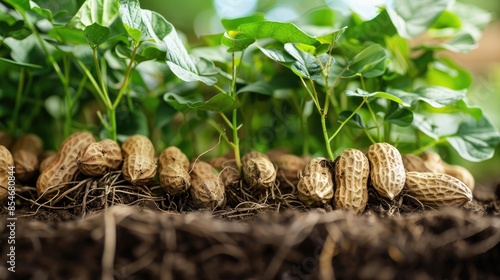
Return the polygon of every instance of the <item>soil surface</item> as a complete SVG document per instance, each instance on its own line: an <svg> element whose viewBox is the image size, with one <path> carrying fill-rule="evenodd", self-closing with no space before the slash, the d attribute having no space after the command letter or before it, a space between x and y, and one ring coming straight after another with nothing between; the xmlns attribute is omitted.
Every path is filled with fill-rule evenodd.
<svg viewBox="0 0 500 280"><path fill-rule="evenodd" d="M0 221L0 279L500 279L500 183L496 188L475 190L473 202L461 208L446 207L438 209L427 209L403 194L393 201L385 201L370 188L370 203L363 214L357 215L348 212L333 210L327 205L320 208L307 208L286 195L266 197L266 201L240 203L212 211L194 210L184 198L169 198L154 188L131 191L129 187L115 184L115 188L99 190L102 181L85 180L78 184L85 192L72 193L57 203L37 200L32 188L27 187L19 194L20 202L17 208L15 256L16 260L16 273L7 272L6 258L10 248L6 241L10 233L4 209ZM116 178L110 175L107 182L116 182Z"/></svg>

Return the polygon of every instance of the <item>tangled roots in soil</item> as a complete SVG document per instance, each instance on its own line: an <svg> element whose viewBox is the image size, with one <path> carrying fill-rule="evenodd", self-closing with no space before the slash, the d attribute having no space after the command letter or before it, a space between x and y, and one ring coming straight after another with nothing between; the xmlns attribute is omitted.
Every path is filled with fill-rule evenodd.
<svg viewBox="0 0 500 280"><path fill-rule="evenodd" d="M294 211L260 213L254 220L245 223L221 221L209 213L196 212L181 215L128 206L113 206L98 214L93 214L81 220L49 224L21 219L17 224L16 249L16 277L27 279L34 276L44 279L256 279L348 279L352 278L369 279L398 279L464 278L487 279L500 277L500 216L481 216L456 208L444 208L434 212L418 213L399 217L383 218L372 215L356 215L339 211L332 212L312 211L305 213ZM7 221L0 221L2 241L8 236ZM6 274L5 260L0 264L0 278L4 279ZM2 259L7 253L7 246L2 246Z"/></svg>

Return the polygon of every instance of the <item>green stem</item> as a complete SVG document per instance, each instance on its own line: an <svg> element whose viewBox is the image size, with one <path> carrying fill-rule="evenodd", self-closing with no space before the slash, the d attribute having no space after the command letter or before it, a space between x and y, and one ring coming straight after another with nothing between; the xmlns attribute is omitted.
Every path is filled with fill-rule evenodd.
<svg viewBox="0 0 500 280"><path fill-rule="evenodd" d="M328 140L330 142L334 139L341 130L345 124L347 124L350 119L356 114L358 110L360 110L362 106L366 103L367 98L365 96L360 104L351 114L345 121L343 121L339 127L335 132Z"/></svg>
<svg viewBox="0 0 500 280"><path fill-rule="evenodd" d="M111 100L110 100L106 85L105 85L103 76L97 55L97 47L91 49L93 49L93 57L94 63L96 70L98 78L100 85L101 90L103 93L103 97L106 98L102 101L106 104L107 104L107 107L110 107L110 104L112 104Z"/></svg>
<svg viewBox="0 0 500 280"><path fill-rule="evenodd" d="M128 84L131 71L133 69L134 61L136 55L140 44L136 42L133 49L128 67L127 68L123 82L118 94L118 95L113 104L112 108L115 110L120 102L126 89Z"/></svg>

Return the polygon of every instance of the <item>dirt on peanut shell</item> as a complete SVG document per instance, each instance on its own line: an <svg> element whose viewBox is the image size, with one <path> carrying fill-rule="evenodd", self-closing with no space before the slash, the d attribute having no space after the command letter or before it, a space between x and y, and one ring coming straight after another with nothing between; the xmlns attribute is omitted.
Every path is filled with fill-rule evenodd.
<svg viewBox="0 0 500 280"><path fill-rule="evenodd" d="M11 248L6 242L11 233L5 210L0 221L0 279L500 279L500 179L489 188L478 187L474 194L474 202L463 208L426 209L403 194L391 202L379 197L372 188L369 192L369 204L363 214L357 215L325 207L313 209L301 207L293 201L270 197L266 203L253 203L241 204L213 211L193 210L183 198L159 199L161 192L155 189L149 193L145 190L133 191L126 186L113 189L115 205L111 206L109 197L86 191L86 205L76 204L69 199L63 202L66 207L49 206L37 200L38 206L29 205L30 189L22 193L24 200L15 211L19 218L15 223L15 274L8 271L7 255ZM87 189L98 189L102 182L87 180L79 183Z"/></svg>

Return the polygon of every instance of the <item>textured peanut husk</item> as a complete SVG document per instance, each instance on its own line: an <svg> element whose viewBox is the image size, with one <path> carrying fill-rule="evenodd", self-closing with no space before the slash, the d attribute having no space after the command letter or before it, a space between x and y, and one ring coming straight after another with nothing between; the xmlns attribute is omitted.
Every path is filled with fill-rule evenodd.
<svg viewBox="0 0 500 280"><path fill-rule="evenodd" d="M248 187L258 190L265 190L273 188L275 185L277 173L275 168L273 164L267 156L257 151L253 151L246 154L242 158L242 164L243 174L245 182L250 186Z"/></svg>
<svg viewBox="0 0 500 280"><path fill-rule="evenodd" d="M31 180L38 173L39 167L39 163L38 156L30 151L26 150L18 150L13 153L14 162L16 173L16 179L22 182L27 182Z"/></svg>
<svg viewBox="0 0 500 280"><path fill-rule="evenodd" d="M49 155L43 159L40 163L39 168L39 172L41 173L49 167L54 163L57 155L57 153Z"/></svg>
<svg viewBox="0 0 500 280"><path fill-rule="evenodd" d="M133 185L144 185L149 183L154 177L156 175L157 167L153 157L149 157L148 155L140 154L132 154L125 158L123 165L122 171L124 178L128 181Z"/></svg>
<svg viewBox="0 0 500 280"><path fill-rule="evenodd" d="M38 172L39 164L39 156L43 151L43 142L41 138L34 134L25 134L16 140L11 149L14 160L14 164L16 168L16 179L22 182L27 182L33 178Z"/></svg>
<svg viewBox="0 0 500 280"><path fill-rule="evenodd" d="M61 145L56 156L53 160L51 165L42 171L37 181L37 191L39 195L43 194L48 189L71 181L75 176L77 174L78 168L76 159L80 150L89 144L95 142L95 138L88 132L76 132L69 136Z"/></svg>
<svg viewBox="0 0 500 280"><path fill-rule="evenodd" d="M158 159L159 164L158 167L159 178L160 184L166 192L174 195L186 192L191 185L189 173L189 160L185 154L179 149L176 147L172 146L165 149L160 155Z"/></svg>
<svg viewBox="0 0 500 280"><path fill-rule="evenodd" d="M280 184L285 186L289 186L293 187L297 185L300 179L300 173L304 168L307 162L307 161L302 158L295 155L281 151L277 150L266 153L271 161L277 168L277 175L276 177Z"/></svg>
<svg viewBox="0 0 500 280"><path fill-rule="evenodd" d="M118 170L123 160L120 146L114 141L110 139L101 140L103 141L91 143L82 149L80 151L77 158L77 162L80 172L88 176L101 176L111 171Z"/></svg>
<svg viewBox="0 0 500 280"><path fill-rule="evenodd" d="M406 178L406 187L410 196L419 201L425 205L433 207L450 206L461 206L468 202L472 201L473 197L471 190L461 181L447 174L435 173L408 172Z"/></svg>
<svg viewBox="0 0 500 280"><path fill-rule="evenodd" d="M207 163L202 161L197 161L191 165L191 187L189 190L193 203L198 207L212 209L223 205L225 200L224 186L218 174L217 170Z"/></svg>
<svg viewBox="0 0 500 280"><path fill-rule="evenodd" d="M319 157L311 160L305 167L302 173L302 175L297 186L298 198L305 204L311 206L317 206L331 202L334 192L334 187L332 171L333 167L332 161L326 158Z"/></svg>
<svg viewBox="0 0 500 280"><path fill-rule="evenodd" d="M9 167L13 166L14 165L14 161L12 156L10 152L5 146L1 145L0 146L0 202L1 202L7 198L8 194L8 188Z"/></svg>
<svg viewBox="0 0 500 280"><path fill-rule="evenodd" d="M125 160L129 155L138 153L143 154L151 158L154 158L155 152L154 146L150 139L145 136L136 134L137 135L130 136L122 145L122 155Z"/></svg>
<svg viewBox="0 0 500 280"><path fill-rule="evenodd" d="M379 194L391 200L400 193L404 186L406 174L401 154L395 147L387 143L375 143L370 146L368 152L368 158L370 162L370 179L373 186Z"/></svg>
<svg viewBox="0 0 500 280"><path fill-rule="evenodd" d="M363 152L355 149L347 149L341 153L335 162L335 173L334 171L335 184L334 207L338 209L347 209L357 213L362 213L367 205L368 197L368 181L370 168L368 159Z"/></svg>
<svg viewBox="0 0 500 280"><path fill-rule="evenodd" d="M447 174L451 176L456 178L461 181L472 191L474 190L475 186L475 180L473 176L470 171L463 167L458 165L449 165L445 163L443 163L444 170L445 174Z"/></svg>

